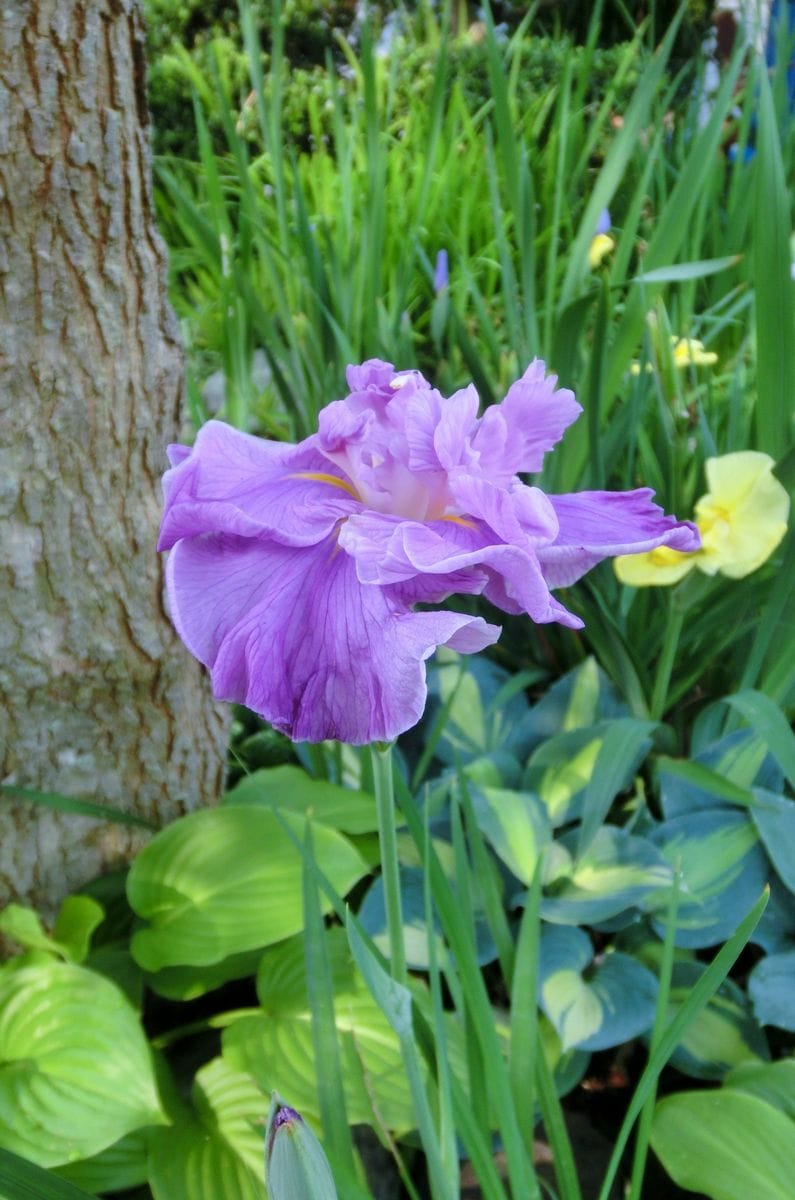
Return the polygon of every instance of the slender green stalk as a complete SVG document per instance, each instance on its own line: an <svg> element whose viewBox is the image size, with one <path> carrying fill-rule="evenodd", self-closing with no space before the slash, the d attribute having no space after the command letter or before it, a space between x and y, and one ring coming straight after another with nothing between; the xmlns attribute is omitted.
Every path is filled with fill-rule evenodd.
<svg viewBox="0 0 795 1200"><path fill-rule="evenodd" d="M391 744L374 743L371 747L371 754L377 813L383 884L392 976L397 982L405 984L408 977L405 955L396 829L392 750Z"/></svg>
<svg viewBox="0 0 795 1200"><path fill-rule="evenodd" d="M666 709L669 685L686 611L678 605L673 598L669 597L667 623L650 703L650 717L655 720L661 719Z"/></svg>
<svg viewBox="0 0 795 1200"><path fill-rule="evenodd" d="M660 966L657 1000L654 1021L650 1041L650 1054L654 1054L660 1043L666 1023L674 961L676 928L682 872L678 869L674 873L672 890L666 917L666 927ZM642 1109L637 1130L630 1188L627 1200L642 1200L642 1189L657 1091L655 1080Z"/></svg>

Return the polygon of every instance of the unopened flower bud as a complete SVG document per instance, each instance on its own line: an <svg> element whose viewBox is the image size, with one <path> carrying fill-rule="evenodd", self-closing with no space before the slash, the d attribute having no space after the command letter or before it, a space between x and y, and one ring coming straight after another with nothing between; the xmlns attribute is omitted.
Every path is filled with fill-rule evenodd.
<svg viewBox="0 0 795 1200"><path fill-rule="evenodd" d="M338 1200L335 1184L328 1162L318 1139L299 1113L274 1096L269 1114L266 1132L266 1169L269 1200Z"/></svg>

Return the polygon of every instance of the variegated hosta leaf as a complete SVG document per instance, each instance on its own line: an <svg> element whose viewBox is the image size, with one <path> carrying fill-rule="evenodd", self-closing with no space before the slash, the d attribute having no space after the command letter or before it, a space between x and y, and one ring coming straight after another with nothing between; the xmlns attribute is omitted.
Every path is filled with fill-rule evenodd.
<svg viewBox="0 0 795 1200"><path fill-rule="evenodd" d="M713 809L684 815L665 822L652 833L652 840L672 866L679 863L682 874L682 884L677 919L676 945L686 947L707 947L724 940L731 934L762 892L770 872L769 865L760 845L755 827L745 812L729 809ZM655 927L662 936L663 924L659 920Z"/></svg>
<svg viewBox="0 0 795 1200"><path fill-rule="evenodd" d="M679 1044L671 1057L671 1064L683 1073L702 1079L723 1079L729 1070L743 1063L760 1063L769 1058L769 1051L765 1037L751 1011L749 1003L741 990L730 980L726 980L709 1002L688 1025ZM675 964L672 978L668 1020L672 1019L684 1003L706 968L701 963L684 961Z"/></svg>
<svg viewBox="0 0 795 1200"><path fill-rule="evenodd" d="M576 928L543 926L539 970L539 996L541 1007L558 1032L564 1050L573 1047L594 1051L620 1044L648 1030L654 1018L658 980L649 970L630 956L612 952L594 964L593 948L586 932Z"/></svg>
<svg viewBox="0 0 795 1200"><path fill-rule="evenodd" d="M615 826L603 826L596 834L584 854L578 859L573 859L572 850L577 837L568 834L554 844L558 852L555 857L555 877L547 880L541 908L543 918L554 923L569 925L591 924L604 921L632 907L642 907L661 892L665 893L672 881L672 869L652 843L644 838L636 837Z"/></svg>

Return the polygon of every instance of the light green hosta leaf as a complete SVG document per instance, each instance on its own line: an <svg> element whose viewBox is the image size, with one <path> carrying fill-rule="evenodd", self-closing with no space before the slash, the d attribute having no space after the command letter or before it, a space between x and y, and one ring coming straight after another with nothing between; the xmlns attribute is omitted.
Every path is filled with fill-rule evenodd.
<svg viewBox="0 0 795 1200"><path fill-rule="evenodd" d="M678 1094L666 1098L656 1108L650 1142L670 1176L679 1186L717 1200L790 1200L793 1194L793 1165L795 1161L795 1123L773 1106L756 1096L724 1087L720 1090Z"/></svg>
<svg viewBox="0 0 795 1200"><path fill-rule="evenodd" d="M606 920L632 907L643 906L647 899L671 885L672 871L653 845L647 839L631 836L622 829L604 825L597 833L584 855L577 860L571 860L568 868L559 856L557 877L547 884L541 906L542 917L554 923L568 925L591 924ZM570 834L558 844L567 843L572 840Z"/></svg>
<svg viewBox="0 0 795 1200"><path fill-rule="evenodd" d="M551 841L551 829L546 810L538 798L530 793L484 786L472 789L472 801L478 825L497 855L514 875L529 887L539 855Z"/></svg>
<svg viewBox="0 0 795 1200"><path fill-rule="evenodd" d="M106 916L102 905L89 895L68 895L64 900L57 916L53 930L53 939L74 962L83 963L88 955L93 934Z"/></svg>
<svg viewBox="0 0 795 1200"><path fill-rule="evenodd" d="M311 1017L301 961L303 950L298 938L270 950L263 959L257 983L263 1009L262 1015L245 1016L228 1027L223 1034L223 1058L234 1069L252 1075L264 1092L279 1091L306 1118L318 1123L317 1071L311 1029ZM335 1017L338 1033L347 1111L351 1123L374 1123L373 1105L389 1128L404 1131L412 1127L414 1118L397 1038L357 969L352 967L344 931L336 928L329 931L329 954L335 986Z"/></svg>
<svg viewBox="0 0 795 1200"><path fill-rule="evenodd" d="M214 964L232 955L265 946L295 934L303 927L301 880L302 855L281 822L291 826L300 845L304 838L305 819L288 812L278 815L263 807L230 805L191 814L165 827L138 855L130 870L127 890L131 907L150 924L133 935L132 948L135 958L146 970L156 971L168 966ZM342 834L320 825L313 832L314 850L328 880L343 895L368 871L361 857Z"/></svg>
<svg viewBox="0 0 795 1200"><path fill-rule="evenodd" d="M769 955L761 960L753 970L748 981L748 990L757 1020L764 1025L769 1025L795 1032L795 949L787 952Z"/></svg>
<svg viewBox="0 0 795 1200"><path fill-rule="evenodd" d="M624 954L612 953L592 968L593 948L587 934L576 928L544 926L542 930L539 975L541 1007L558 1032L564 1050L573 1047L594 1051L617 1045L648 1030L654 1017L658 981L651 972L634 959Z"/></svg>
<svg viewBox="0 0 795 1200"><path fill-rule="evenodd" d="M148 1165L149 1139L154 1127L145 1127L129 1134L96 1155L82 1161L64 1165L56 1168L57 1174L89 1192L97 1194L102 1192L132 1189L145 1183L147 1179Z"/></svg>
<svg viewBox="0 0 795 1200"><path fill-rule="evenodd" d="M713 809L680 816L665 822L653 832L652 840L672 866L680 863L683 882L677 918L676 945L686 947L710 946L728 938L763 890L769 876L769 868L753 824L744 812L726 809ZM662 934L662 924L658 921L654 927Z"/></svg>
<svg viewBox="0 0 795 1200"><path fill-rule="evenodd" d="M628 711L615 689L597 665L595 659L589 658L554 684L531 710L526 722L534 745L559 734L591 726L603 719L627 715Z"/></svg>
<svg viewBox="0 0 795 1200"><path fill-rule="evenodd" d="M197 967L183 966L167 967L146 977L147 986L160 996L175 1000L192 1000L218 988L230 980L242 979L256 974L262 952L260 948L228 956L217 963Z"/></svg>
<svg viewBox="0 0 795 1200"><path fill-rule="evenodd" d="M267 1200L264 1184L264 1130L269 1100L250 1077L234 1070L220 1058L215 1058L197 1073L192 1091L195 1111L182 1110L173 1129L154 1132L150 1138L149 1181L155 1200L220 1200L221 1196L240 1200Z"/></svg>
<svg viewBox="0 0 795 1200"><path fill-rule="evenodd" d="M728 979L688 1026L681 1041L671 1057L671 1064L684 1073L700 1079L722 1079L730 1069L744 1063L759 1063L769 1058L769 1050L764 1036L752 1014L745 995ZM668 1012L669 1021L677 1014L706 968L698 962L678 962L674 967Z"/></svg>
<svg viewBox="0 0 795 1200"><path fill-rule="evenodd" d="M137 1016L122 992L106 978L78 966L55 961L0 974L0 1144L46 1167L94 1155L136 1128L164 1121L157 1092L149 1050Z"/></svg>
<svg viewBox="0 0 795 1200"><path fill-rule="evenodd" d="M330 827L349 834L368 833L378 828L374 797L367 794L311 777L298 766L284 765L256 771L244 778L223 798L222 803L237 805L257 805L291 811L311 818L313 823Z"/></svg>
<svg viewBox="0 0 795 1200"><path fill-rule="evenodd" d="M771 1063L745 1063L732 1070L727 1076L725 1082L727 1087L755 1095L769 1103L795 1121L795 1059L789 1058Z"/></svg>

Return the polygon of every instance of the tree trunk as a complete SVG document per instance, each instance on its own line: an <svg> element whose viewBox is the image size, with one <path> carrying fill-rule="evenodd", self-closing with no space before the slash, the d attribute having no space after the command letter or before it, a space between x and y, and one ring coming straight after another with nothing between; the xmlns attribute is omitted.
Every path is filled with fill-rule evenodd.
<svg viewBox="0 0 795 1200"><path fill-rule="evenodd" d="M162 823L216 796L223 759L224 721L191 659L176 638L164 611L161 568L155 549L165 445L178 435L182 394L182 360L175 317L167 304L165 251L153 220L142 20L140 0L6 0L0 7L0 534L0 777L4 784L94 798ZM130 854L142 836L126 827L69 815L1 797L0 802L0 901L22 897L49 911L67 891Z"/></svg>

